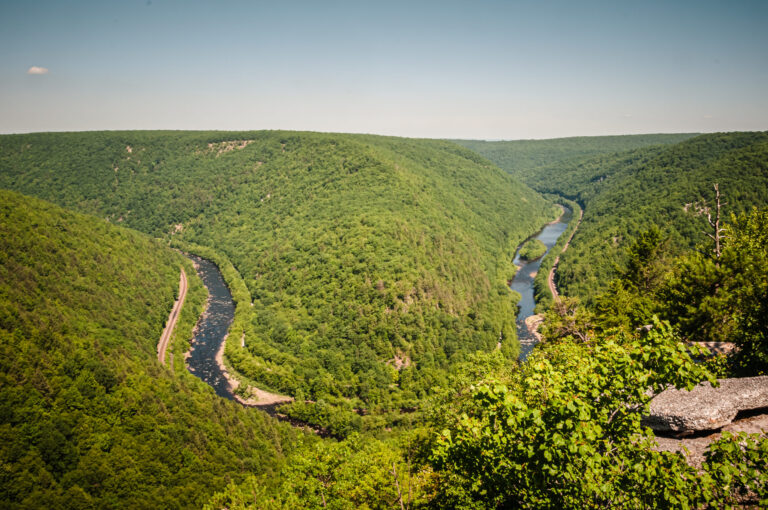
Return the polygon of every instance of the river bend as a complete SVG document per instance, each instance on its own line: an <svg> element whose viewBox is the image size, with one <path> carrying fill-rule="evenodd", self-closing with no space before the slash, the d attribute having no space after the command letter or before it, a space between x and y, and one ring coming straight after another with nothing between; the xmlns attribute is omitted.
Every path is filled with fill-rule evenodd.
<svg viewBox="0 0 768 510"><path fill-rule="evenodd" d="M513 263L519 268L510 286L512 290L517 291L522 296L518 305L519 310L516 322L518 339L521 347L519 359L524 362L537 342L536 338L528 329L524 320L534 314L535 303L534 294L534 280L545 255L537 259L527 262L520 259L519 248ZM543 242L547 248L547 255L566 229L573 216L572 209L566 208L564 214L556 221L547 225L536 235L530 239L537 239Z"/></svg>
<svg viewBox="0 0 768 510"><path fill-rule="evenodd" d="M213 262L194 255L186 255L194 262L197 272L208 291L208 302L206 311L201 315L195 328L187 363L190 372L211 386L217 395L234 401L228 382L216 360L217 353L226 336L234 317L235 306L230 292L219 269Z"/></svg>
<svg viewBox="0 0 768 510"><path fill-rule="evenodd" d="M209 294L207 309L197 322L187 361L190 372L211 386L217 395L227 399L234 400L229 384L216 359L220 347L234 318L235 306L230 292L217 266L210 261L191 254L187 257L192 260ZM524 362L538 341L528 330L524 320L534 313L535 302L533 282L541 264L543 257L527 262L521 261L518 250L513 263L520 268L509 287L521 294L519 310L516 322L518 339L521 345L520 360ZM572 217L572 211L566 208L565 213L556 221L545 226L533 239L538 239L546 245L548 253L565 230Z"/></svg>

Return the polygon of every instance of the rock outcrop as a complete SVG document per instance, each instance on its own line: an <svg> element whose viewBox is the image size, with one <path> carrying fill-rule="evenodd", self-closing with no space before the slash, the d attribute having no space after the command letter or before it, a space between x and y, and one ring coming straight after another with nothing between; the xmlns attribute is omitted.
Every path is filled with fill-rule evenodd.
<svg viewBox="0 0 768 510"><path fill-rule="evenodd" d="M719 387L714 388L707 382L700 384L690 391L670 388L654 397L650 405L650 415L643 418L643 423L655 431L664 432L693 432L719 429L729 424L740 411L768 408L768 376L733 379L719 379Z"/></svg>
<svg viewBox="0 0 768 510"><path fill-rule="evenodd" d="M687 437L677 438L658 436L654 439L656 443L654 449L658 451L678 452L684 455L690 464L700 469L704 461L706 452L712 442L719 440L722 436L722 432L729 432L733 434L741 432L764 435L768 434L768 413L755 416L739 419L725 426L717 432L698 434Z"/></svg>
<svg viewBox="0 0 768 510"><path fill-rule="evenodd" d="M691 342L693 344L705 347L709 350L712 355L727 355L732 353L736 348L736 344L731 342Z"/></svg>
<svg viewBox="0 0 768 510"><path fill-rule="evenodd" d="M534 336L537 342L541 342L543 338L541 334L538 330L544 320L544 316L540 314L528 316L524 321L526 327L531 335Z"/></svg>

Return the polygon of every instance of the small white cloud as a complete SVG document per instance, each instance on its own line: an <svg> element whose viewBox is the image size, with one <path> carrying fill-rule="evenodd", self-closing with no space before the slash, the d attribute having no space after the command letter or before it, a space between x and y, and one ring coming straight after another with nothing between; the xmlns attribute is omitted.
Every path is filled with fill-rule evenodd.
<svg viewBox="0 0 768 510"><path fill-rule="evenodd" d="M49 70L47 68L43 67L36 66L32 66L28 69L27 74L34 75L41 75L48 74Z"/></svg>

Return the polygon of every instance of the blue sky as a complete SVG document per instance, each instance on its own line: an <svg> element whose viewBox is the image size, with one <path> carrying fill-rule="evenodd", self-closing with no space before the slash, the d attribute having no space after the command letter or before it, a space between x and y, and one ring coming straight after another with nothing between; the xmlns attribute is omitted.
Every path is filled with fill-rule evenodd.
<svg viewBox="0 0 768 510"><path fill-rule="evenodd" d="M608 1L604 2L490 1L260 1L124 0L74 1L0 0L0 133L111 129L287 129L374 133L406 136L506 139L661 132L768 130L768 1Z"/></svg>

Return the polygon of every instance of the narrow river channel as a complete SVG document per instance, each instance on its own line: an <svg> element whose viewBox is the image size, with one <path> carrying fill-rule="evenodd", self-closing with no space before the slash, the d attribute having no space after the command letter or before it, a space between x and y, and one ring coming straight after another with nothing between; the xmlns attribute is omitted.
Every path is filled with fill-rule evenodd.
<svg viewBox="0 0 768 510"><path fill-rule="evenodd" d="M528 262L520 260L519 249L513 263L520 268L516 274L510 286L511 289L520 293L522 297L518 305L519 310L516 322L518 338L521 346L519 361L525 361L537 342L536 338L529 331L524 320L534 314L535 303L534 294L534 279L539 270L543 257ZM546 225L533 239L538 239L546 245L548 253L566 229L573 216L572 209L566 208L564 213L556 222Z"/></svg>
<svg viewBox="0 0 768 510"><path fill-rule="evenodd" d="M227 381L215 358L233 320L235 307L231 294L218 268L213 262L194 255L187 255L195 264L197 271L209 293L209 299L206 311L198 320L187 362L190 372L211 386L218 396L234 400ZM509 288L520 293L522 297L519 303L519 311L516 323L518 336L521 346L520 360L524 362L536 344L536 339L528 330L525 324L525 319L533 314L535 305L533 282L543 257L529 262L520 261L519 253L515 255L514 264L520 267ZM544 227L534 238L540 240L547 246L547 254L565 230L572 217L572 211L568 208L559 220Z"/></svg>
<svg viewBox="0 0 768 510"><path fill-rule="evenodd" d="M205 313L199 318L193 338L189 357L186 362L190 372L211 386L217 395L228 399L234 400L227 381L222 372L216 360L217 353L234 318L234 303L230 292L217 266L212 262L194 255L187 255L196 265L197 272L208 291L209 297L208 305Z"/></svg>

